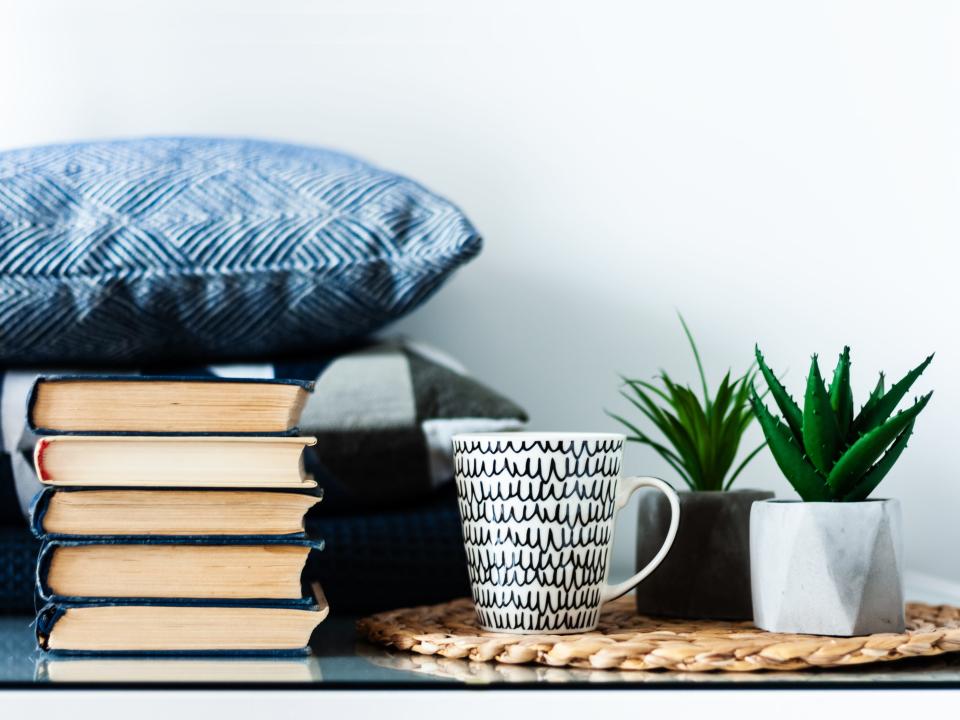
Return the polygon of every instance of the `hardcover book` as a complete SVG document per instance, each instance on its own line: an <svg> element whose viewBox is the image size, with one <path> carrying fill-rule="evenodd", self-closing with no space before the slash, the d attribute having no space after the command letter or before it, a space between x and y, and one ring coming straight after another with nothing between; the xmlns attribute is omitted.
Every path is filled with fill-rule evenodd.
<svg viewBox="0 0 960 720"><path fill-rule="evenodd" d="M255 490L169 489L87 489L46 487L34 499L31 514L31 528L36 536L71 537L96 536L187 536L254 535L303 536L305 514L323 498L320 489L313 494L288 491Z"/></svg>
<svg viewBox="0 0 960 720"><path fill-rule="evenodd" d="M61 435L40 437L34 452L35 469L41 482L58 486L177 487L314 488L317 482L304 470L303 449L317 442L314 437L160 436L110 436Z"/></svg>
<svg viewBox="0 0 960 720"><path fill-rule="evenodd" d="M28 400L28 426L39 434L57 433L182 434L294 434L308 396L313 389L313 382L283 379L253 379L205 377L70 375L41 377L35 382Z"/></svg>
<svg viewBox="0 0 960 720"><path fill-rule="evenodd" d="M309 554L322 549L323 541L273 537L228 536L224 537L114 537L95 540L48 540L39 552L36 581L38 594L43 600L59 603L111 603L125 604L158 601L189 604L265 604L299 606L311 603L310 590L303 577Z"/></svg>
<svg viewBox="0 0 960 720"><path fill-rule="evenodd" d="M218 654L242 655L247 654L302 654L308 652L309 639L314 630L326 617L329 611L321 587L316 584L311 587L312 600L298 607L284 606L192 605L180 603L127 604L105 603L49 603L38 611L36 630L38 644L42 650L65 654L102 654L106 653L199 655Z"/></svg>
<svg viewBox="0 0 960 720"><path fill-rule="evenodd" d="M319 500L316 483L304 467L304 451L316 438L293 436L312 383L201 378L72 376L37 380L29 401L29 424L42 434L35 446L34 463L39 480L49 486L35 498L30 527L44 542L36 562L35 591L43 606L37 615L37 639L42 649L60 653L245 654L304 652L313 630L329 613L320 584L308 579L307 562L324 544L305 535L304 516Z"/></svg>

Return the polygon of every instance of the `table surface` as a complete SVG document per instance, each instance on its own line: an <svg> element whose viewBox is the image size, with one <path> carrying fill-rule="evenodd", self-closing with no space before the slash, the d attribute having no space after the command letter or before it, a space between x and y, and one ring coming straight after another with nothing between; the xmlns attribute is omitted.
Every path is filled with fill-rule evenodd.
<svg viewBox="0 0 960 720"><path fill-rule="evenodd" d="M925 659L915 659L839 670L804 672L707 673L590 670L487 664L386 650L357 639L353 617L331 617L315 632L312 656L293 658L206 658L62 658L42 653L36 648L30 616L0 616L0 688L28 688L41 689L91 687L102 688L125 687L329 689L526 688L709 688L812 688L835 687L960 688L960 653Z"/></svg>

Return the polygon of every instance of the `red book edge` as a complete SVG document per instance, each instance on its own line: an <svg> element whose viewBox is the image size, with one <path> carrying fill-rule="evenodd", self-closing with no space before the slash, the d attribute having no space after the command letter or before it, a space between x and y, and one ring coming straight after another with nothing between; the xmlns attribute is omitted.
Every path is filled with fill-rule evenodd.
<svg viewBox="0 0 960 720"><path fill-rule="evenodd" d="M50 438L40 438L37 443L34 452L34 460L35 470L41 482L46 482L51 479L44 467L43 459L46 449L50 442Z"/></svg>

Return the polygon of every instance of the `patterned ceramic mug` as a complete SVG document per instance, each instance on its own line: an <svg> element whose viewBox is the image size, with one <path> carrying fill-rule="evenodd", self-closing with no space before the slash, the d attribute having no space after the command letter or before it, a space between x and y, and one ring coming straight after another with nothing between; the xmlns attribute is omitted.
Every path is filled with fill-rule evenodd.
<svg viewBox="0 0 960 720"><path fill-rule="evenodd" d="M680 519L677 495L663 480L647 477L620 478L625 436L618 434L580 433L519 433L457 434L453 439L456 484L472 592L481 626L494 632L559 634L590 631L597 626L601 605L630 591L659 565L672 545ZM671 507L671 520L665 543L646 567L622 583L608 584L615 514L638 488L651 486L666 494Z"/></svg>

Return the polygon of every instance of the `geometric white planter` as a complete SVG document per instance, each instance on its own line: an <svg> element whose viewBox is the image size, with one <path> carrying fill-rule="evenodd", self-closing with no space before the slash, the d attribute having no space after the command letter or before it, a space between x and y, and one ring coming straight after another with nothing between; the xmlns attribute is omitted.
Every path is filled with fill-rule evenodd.
<svg viewBox="0 0 960 720"><path fill-rule="evenodd" d="M751 510L750 544L754 624L761 629L776 632L847 636L904 631L901 518L897 500L879 499L859 502L812 502L769 500L754 503Z"/></svg>

